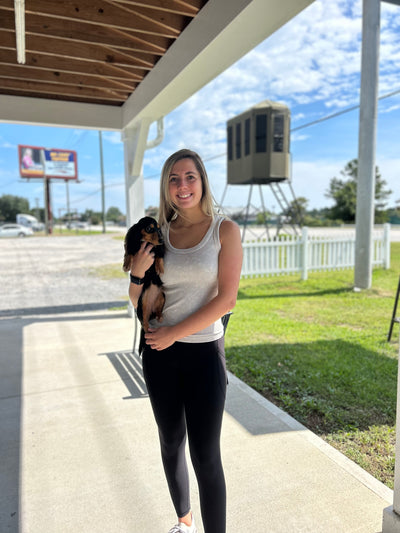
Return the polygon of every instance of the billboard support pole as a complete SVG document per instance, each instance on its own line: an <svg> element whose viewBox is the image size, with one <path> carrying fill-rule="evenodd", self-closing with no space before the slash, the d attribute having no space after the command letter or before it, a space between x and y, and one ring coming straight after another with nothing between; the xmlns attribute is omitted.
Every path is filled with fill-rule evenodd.
<svg viewBox="0 0 400 533"><path fill-rule="evenodd" d="M43 175L44 197L44 205L45 227L45 231L46 235L49 235L49 214L48 210L49 194L47 179L46 175L45 170L44 171ZM42 148L40 151L40 155L43 168L44 169L45 169L45 163L44 151Z"/></svg>
<svg viewBox="0 0 400 533"><path fill-rule="evenodd" d="M70 227L71 220L70 207L69 188L69 180L65 180L66 186L66 191L67 209L67 218L68 224Z"/></svg>
<svg viewBox="0 0 400 533"><path fill-rule="evenodd" d="M48 213L47 219L48 217L48 234L52 234L53 230L53 219L51 205L51 182L50 178L45 177L46 181L47 197L47 204L46 208Z"/></svg>

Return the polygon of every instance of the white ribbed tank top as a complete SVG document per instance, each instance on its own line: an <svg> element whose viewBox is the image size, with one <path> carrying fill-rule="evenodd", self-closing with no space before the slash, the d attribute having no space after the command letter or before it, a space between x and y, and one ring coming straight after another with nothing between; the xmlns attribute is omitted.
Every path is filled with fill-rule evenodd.
<svg viewBox="0 0 400 533"><path fill-rule="evenodd" d="M203 239L195 247L184 249L178 249L172 246L169 239L170 224L162 228L166 249L164 259L164 274L160 276L163 282L166 299L163 311L163 320L160 324L156 319L151 321L151 327L170 326L175 325L199 309L217 295L218 289L218 261L220 249L219 228L224 218L216 215ZM208 327L192 335L179 339L179 342L195 343L200 342L208 342L216 340L223 336L223 327L220 319Z"/></svg>

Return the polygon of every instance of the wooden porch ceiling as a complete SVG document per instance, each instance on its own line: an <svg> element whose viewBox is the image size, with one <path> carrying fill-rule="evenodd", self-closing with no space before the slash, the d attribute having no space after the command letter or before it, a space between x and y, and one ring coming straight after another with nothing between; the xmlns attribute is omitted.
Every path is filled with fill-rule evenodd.
<svg viewBox="0 0 400 533"><path fill-rule="evenodd" d="M201 9L209 0L25 0L25 39L26 59L25 64L19 64L17 60L14 0L0 0L0 94L117 106L122 106L136 88Z"/></svg>

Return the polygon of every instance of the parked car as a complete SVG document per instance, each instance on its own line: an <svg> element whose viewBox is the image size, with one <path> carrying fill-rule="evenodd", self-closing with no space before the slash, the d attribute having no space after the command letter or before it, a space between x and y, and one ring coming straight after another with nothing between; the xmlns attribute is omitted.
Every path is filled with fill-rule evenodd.
<svg viewBox="0 0 400 533"><path fill-rule="evenodd" d="M11 223L7 223L0 226L0 237L22 237L29 236L33 235L33 231L31 228L23 226L18 224Z"/></svg>
<svg viewBox="0 0 400 533"><path fill-rule="evenodd" d="M88 227L88 226L87 222L77 221L72 221L67 223L67 228L70 229L87 229Z"/></svg>

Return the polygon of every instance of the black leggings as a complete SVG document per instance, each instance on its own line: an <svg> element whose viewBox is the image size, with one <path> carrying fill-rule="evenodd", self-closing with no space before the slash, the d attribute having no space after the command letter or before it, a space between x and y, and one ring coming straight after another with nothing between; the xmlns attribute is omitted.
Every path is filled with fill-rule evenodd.
<svg viewBox="0 0 400 533"><path fill-rule="evenodd" d="M224 533L226 529L226 488L220 452L220 437L226 390L226 376L224 346L224 338L216 341L196 344L178 342L163 351L155 351L146 345L143 355L143 371L159 433L163 464L172 500L178 517L184 517L190 510L189 478L185 456L186 432L188 437L191 460L195 471L199 487L201 510L205 533Z"/></svg>

